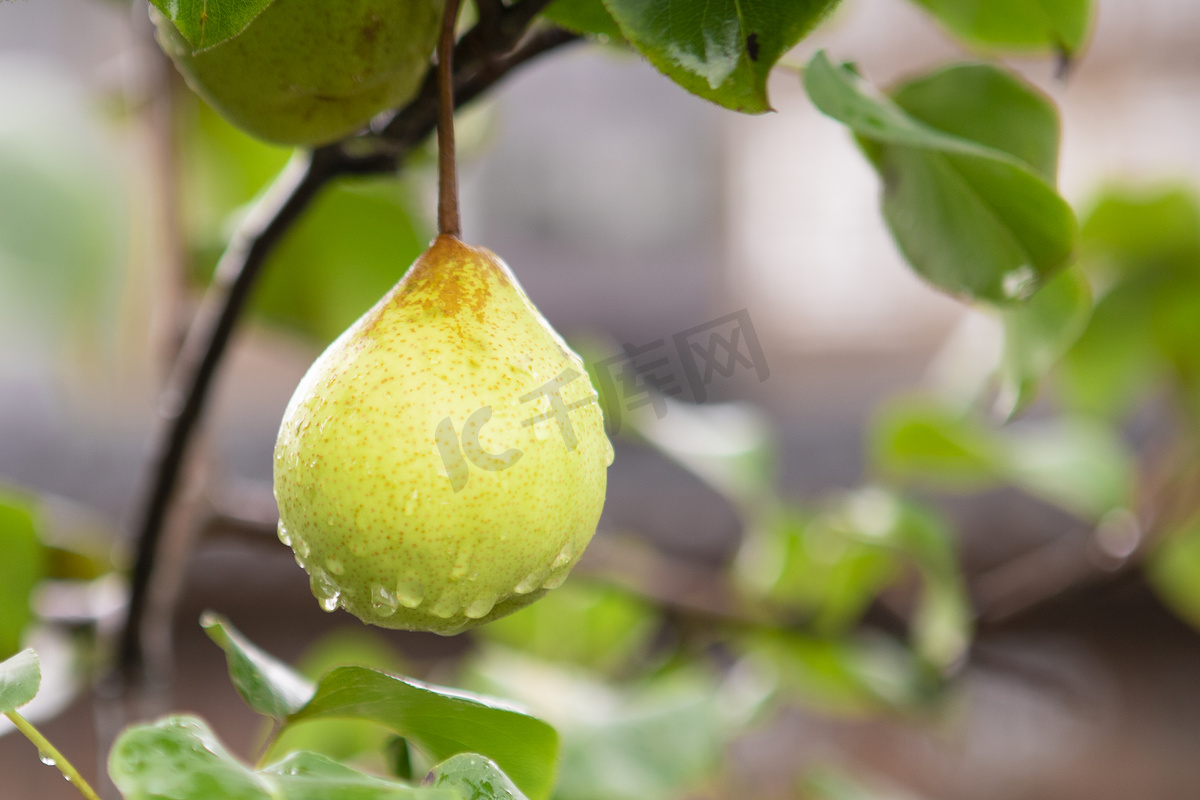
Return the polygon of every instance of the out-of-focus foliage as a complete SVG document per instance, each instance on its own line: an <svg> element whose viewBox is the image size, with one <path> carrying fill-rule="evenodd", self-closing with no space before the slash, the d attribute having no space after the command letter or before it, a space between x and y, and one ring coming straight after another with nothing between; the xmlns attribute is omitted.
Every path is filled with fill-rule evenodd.
<svg viewBox="0 0 1200 800"><path fill-rule="evenodd" d="M3 492L0 496L0 658L8 658L20 649L23 635L33 616L30 601L33 589L44 573L44 552L39 538L37 520L33 504L26 498Z"/></svg>
<svg viewBox="0 0 1200 800"><path fill-rule="evenodd" d="M932 14L953 33L967 43L989 49L1004 49L1051 52L1059 51L1069 55L1079 50L1087 34L1093 12L1093 0L913 0Z"/></svg>
<svg viewBox="0 0 1200 800"><path fill-rule="evenodd" d="M847 66L835 67L822 51L811 60L803 79L809 96L820 111L849 126L883 181L882 211L897 245L917 272L940 288L954 294L1001 303L1026 299L1068 261L1075 245L1076 225L1072 209L1054 190L1058 132L1057 116L1052 103L1010 73L992 65L970 64L949 67L898 86L888 97L881 96Z"/></svg>
<svg viewBox="0 0 1200 800"><path fill-rule="evenodd" d="M481 654L470 666L470 683L487 691L515 698L555 725L562 739L561 771L555 797L559 800L665 800L704 783L718 767L723 746L736 729L731 723L748 712L747 699L721 685L702 668L660 672L623 685L608 684L593 675L548 664L511 651L492 649ZM760 698L749 698L750 705Z"/></svg>
<svg viewBox="0 0 1200 800"><path fill-rule="evenodd" d="M4 355L37 358L65 349L82 361L96 361L112 343L116 315L130 251L127 182L120 168L121 159L94 109L75 82L37 62L11 58L0 69L0 337L12 345Z"/></svg>
<svg viewBox="0 0 1200 800"><path fill-rule="evenodd" d="M1091 320L1075 345L1067 353L1054 383L1066 408L1114 419L1127 415L1155 389L1169 387L1191 419L1200 419L1200 234L1200 214L1194 194L1179 188L1152 190L1115 189L1101 197L1082 226L1083 260L1097 297Z"/></svg>
<svg viewBox="0 0 1200 800"><path fill-rule="evenodd" d="M1114 429L1088 417L1066 417L1051 420L1023 422L998 430L969 414L965 415L932 401L895 403L881 415L872 435L875 461L884 473L927 487L948 490L980 489L1001 483L1009 483L1083 518L1096 521L1115 508L1127 507L1131 500L1133 473L1132 457Z"/></svg>
<svg viewBox="0 0 1200 800"><path fill-rule="evenodd" d="M656 609L648 603L612 587L576 580L547 595L539 602L483 627L479 635L510 647L519 648L548 661L571 663L602 672L617 672L646 648L660 621Z"/></svg>

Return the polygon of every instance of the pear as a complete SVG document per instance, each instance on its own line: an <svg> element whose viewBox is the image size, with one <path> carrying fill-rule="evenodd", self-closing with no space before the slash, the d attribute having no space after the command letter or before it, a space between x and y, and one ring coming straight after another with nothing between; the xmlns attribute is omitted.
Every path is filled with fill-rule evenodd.
<svg viewBox="0 0 1200 800"><path fill-rule="evenodd" d="M361 129L376 113L402 105L416 95L437 39L443 0L275 0L237 36L197 52L166 16L151 8L159 42L193 89L230 122L258 138L283 144L316 145L331 142Z"/></svg>
<svg viewBox="0 0 1200 800"><path fill-rule="evenodd" d="M280 515L279 535L309 574L312 591L328 612L340 606L365 622L385 627L451 634L518 610L564 582L594 533L605 500L606 472L614 457L595 392L581 360L543 319L505 264L492 253L441 234L388 294L329 346L299 384L285 412L274 453L274 487Z"/></svg>

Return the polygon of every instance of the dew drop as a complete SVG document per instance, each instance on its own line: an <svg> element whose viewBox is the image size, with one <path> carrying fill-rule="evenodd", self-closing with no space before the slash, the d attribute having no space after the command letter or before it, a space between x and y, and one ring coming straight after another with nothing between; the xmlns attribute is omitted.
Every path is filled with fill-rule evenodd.
<svg viewBox="0 0 1200 800"><path fill-rule="evenodd" d="M482 595L471 602L464 611L465 616L472 619L479 619L484 617L490 613L496 602L496 597L493 595Z"/></svg>
<svg viewBox="0 0 1200 800"><path fill-rule="evenodd" d="M371 601L373 610L381 616L389 616L395 613L399 604L399 600L396 594L390 591L384 586L380 584L372 585L371 594Z"/></svg>
<svg viewBox="0 0 1200 800"><path fill-rule="evenodd" d="M570 572L570 568L565 568L556 572L552 572L542 585L547 589L556 589L564 583Z"/></svg>
<svg viewBox="0 0 1200 800"><path fill-rule="evenodd" d="M540 586L543 578L542 573L536 571L531 573L514 587L514 592L518 594L528 594L532 592Z"/></svg>
<svg viewBox="0 0 1200 800"><path fill-rule="evenodd" d="M342 575L344 572L344 567L341 561L335 558L327 558L325 562L326 568L334 575Z"/></svg>
<svg viewBox="0 0 1200 800"><path fill-rule="evenodd" d="M318 568L313 570L311 574L310 587L323 610L330 612L334 611L338 606L341 593L339 588L324 570Z"/></svg>
<svg viewBox="0 0 1200 800"><path fill-rule="evenodd" d="M56 762L54 758L45 753L39 752L39 757L42 763L48 766L56 766Z"/></svg>
<svg viewBox="0 0 1200 800"><path fill-rule="evenodd" d="M452 592L445 592L438 600L430 610L430 613L440 618L451 618L459 609L460 604L456 594Z"/></svg>
<svg viewBox="0 0 1200 800"><path fill-rule="evenodd" d="M421 604L424 598L424 591L423 586L420 581L410 574L398 584L396 594L399 603L407 608L416 608Z"/></svg>
<svg viewBox="0 0 1200 800"><path fill-rule="evenodd" d="M277 534L278 538L284 545L291 546L291 538L283 522L280 521L277 528Z"/></svg>
<svg viewBox="0 0 1200 800"><path fill-rule="evenodd" d="M308 542L298 535L290 536L291 540L291 544L297 556L302 559L306 559L310 553L310 548Z"/></svg>
<svg viewBox="0 0 1200 800"><path fill-rule="evenodd" d="M614 462L615 458L615 451L607 435L603 435L602 439L604 447L605 457L607 466L611 466Z"/></svg>
<svg viewBox="0 0 1200 800"><path fill-rule="evenodd" d="M417 506L418 497L419 495L418 490L414 490L411 495L406 501L403 507L403 514L406 516L411 516L414 512Z"/></svg>
<svg viewBox="0 0 1200 800"><path fill-rule="evenodd" d="M551 570L557 570L569 564L574 554L574 549L572 544L568 542L559 553L551 565Z"/></svg>

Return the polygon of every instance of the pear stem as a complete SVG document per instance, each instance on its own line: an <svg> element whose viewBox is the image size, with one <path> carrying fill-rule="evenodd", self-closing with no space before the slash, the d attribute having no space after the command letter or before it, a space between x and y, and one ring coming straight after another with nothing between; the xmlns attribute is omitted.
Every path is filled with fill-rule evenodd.
<svg viewBox="0 0 1200 800"><path fill-rule="evenodd" d="M454 46L455 25L460 0L446 0L441 35L437 52L438 112L437 125L439 185L438 223L439 233L457 238L461 235L461 223L458 196L454 131L454 94L452 57Z"/></svg>

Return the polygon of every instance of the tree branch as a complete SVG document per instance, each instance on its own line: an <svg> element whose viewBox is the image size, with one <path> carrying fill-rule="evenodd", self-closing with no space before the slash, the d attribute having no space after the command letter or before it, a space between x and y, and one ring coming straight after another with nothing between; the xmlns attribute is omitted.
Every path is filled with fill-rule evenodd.
<svg viewBox="0 0 1200 800"><path fill-rule="evenodd" d="M293 160L241 224L218 265L214 279L189 330L160 400L161 428L151 462L153 477L137 527L136 558L131 577L131 591L127 614L118 647L116 666L121 683L138 683L142 679L143 657L142 633L149 591L165 520L192 437L203 412L217 368L225 352L234 327L257 276L274 247L328 181L338 174L339 159L335 150L324 149Z"/></svg>

